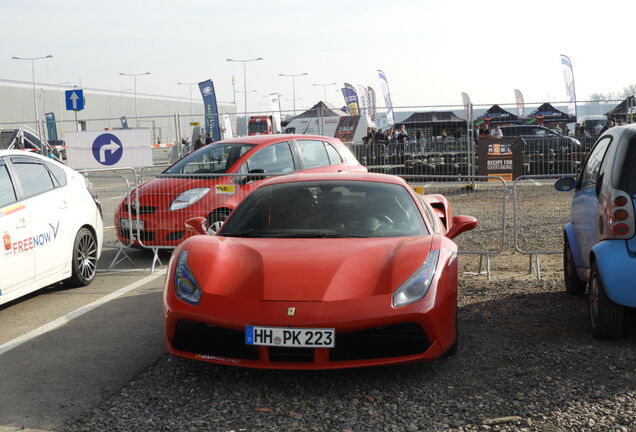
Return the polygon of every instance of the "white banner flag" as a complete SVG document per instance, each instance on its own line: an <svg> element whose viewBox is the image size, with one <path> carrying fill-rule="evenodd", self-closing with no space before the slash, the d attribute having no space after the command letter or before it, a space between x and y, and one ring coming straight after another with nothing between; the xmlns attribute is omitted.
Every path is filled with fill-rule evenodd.
<svg viewBox="0 0 636 432"><path fill-rule="evenodd" d="M383 71L377 70L379 77L384 97L388 124L390 126L394 126L395 124L393 109L391 98L389 90L388 83L386 76Z"/></svg>
<svg viewBox="0 0 636 432"><path fill-rule="evenodd" d="M514 89L515 96L517 107L517 115L521 120L524 116L524 101L523 96L520 90L516 89Z"/></svg>
<svg viewBox="0 0 636 432"><path fill-rule="evenodd" d="M569 58L562 54L561 57L561 62L563 69L563 71L568 99L568 113L570 117L576 118L576 103L575 86L574 81L572 64Z"/></svg>

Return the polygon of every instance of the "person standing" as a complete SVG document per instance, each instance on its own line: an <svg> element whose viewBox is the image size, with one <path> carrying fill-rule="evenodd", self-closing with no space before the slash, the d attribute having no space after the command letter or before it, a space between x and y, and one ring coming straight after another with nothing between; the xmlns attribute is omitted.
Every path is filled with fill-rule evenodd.
<svg viewBox="0 0 636 432"><path fill-rule="evenodd" d="M490 136L494 138L498 138L499 139L503 137L503 133L501 130L499 125L496 125L491 131Z"/></svg>
<svg viewBox="0 0 636 432"><path fill-rule="evenodd" d="M205 145L207 145L213 142L213 140L210 134L210 132L208 132L206 136L205 143Z"/></svg>
<svg viewBox="0 0 636 432"><path fill-rule="evenodd" d="M202 134L199 134L197 139L194 144L194 151L195 151L203 147L204 145L203 137Z"/></svg>

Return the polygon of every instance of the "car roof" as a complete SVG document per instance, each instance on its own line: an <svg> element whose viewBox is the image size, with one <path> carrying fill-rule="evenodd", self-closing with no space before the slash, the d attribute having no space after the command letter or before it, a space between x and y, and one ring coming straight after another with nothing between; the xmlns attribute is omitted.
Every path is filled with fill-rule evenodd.
<svg viewBox="0 0 636 432"><path fill-rule="evenodd" d="M408 188L408 185L402 178L392 175L376 173L358 173L336 172L330 173L302 173L273 177L268 179L261 185L270 185L286 183L314 181L357 181L378 182L394 184L405 186Z"/></svg>
<svg viewBox="0 0 636 432"><path fill-rule="evenodd" d="M312 139L325 140L333 142L335 138L330 137L315 135L291 134L269 134L265 135L258 135L242 137L218 141L217 141L212 144L229 143L235 143L259 145L266 145L278 142L291 140L304 139Z"/></svg>
<svg viewBox="0 0 636 432"><path fill-rule="evenodd" d="M5 156L16 155L25 156L25 155L29 156L33 156L37 158L47 160L52 160L49 158L47 158L39 154L39 153L21 150L0 150L0 157Z"/></svg>

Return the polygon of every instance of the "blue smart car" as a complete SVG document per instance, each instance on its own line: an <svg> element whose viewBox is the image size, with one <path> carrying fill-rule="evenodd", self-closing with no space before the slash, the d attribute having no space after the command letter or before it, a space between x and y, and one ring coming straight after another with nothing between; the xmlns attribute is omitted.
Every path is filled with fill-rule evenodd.
<svg viewBox="0 0 636 432"><path fill-rule="evenodd" d="M589 319L592 335L597 338L616 339L622 335L625 307L636 308L636 244L634 219L636 194L636 125L609 128L598 140L590 152L577 178L561 178L555 184L556 189L562 191L574 190L569 221L564 229L564 272L566 291L572 294L583 294L587 287L589 302Z"/></svg>

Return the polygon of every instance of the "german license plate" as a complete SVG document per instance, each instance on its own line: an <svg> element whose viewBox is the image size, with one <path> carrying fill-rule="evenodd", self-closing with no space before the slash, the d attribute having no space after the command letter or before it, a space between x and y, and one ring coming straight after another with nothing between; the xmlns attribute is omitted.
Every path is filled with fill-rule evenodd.
<svg viewBox="0 0 636 432"><path fill-rule="evenodd" d="M335 347L335 329L315 328L268 327L254 326L246 326L245 331L245 344L252 345L311 348L330 348Z"/></svg>
<svg viewBox="0 0 636 432"><path fill-rule="evenodd" d="M120 219L121 227L123 230L127 230L132 229L133 231L140 230L140 231L144 230L144 221L140 220Z"/></svg>

